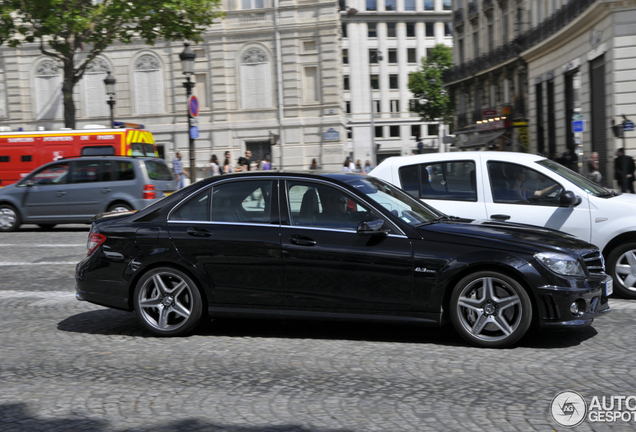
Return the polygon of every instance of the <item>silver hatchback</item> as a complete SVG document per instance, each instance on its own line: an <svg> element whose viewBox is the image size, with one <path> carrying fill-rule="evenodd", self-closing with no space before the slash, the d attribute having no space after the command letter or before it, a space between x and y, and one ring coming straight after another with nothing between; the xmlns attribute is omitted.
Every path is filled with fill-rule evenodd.
<svg viewBox="0 0 636 432"><path fill-rule="evenodd" d="M177 184L170 170L163 159L124 157L111 156L109 157L90 157L60 160L41 166L16 183L0 189L0 232L15 231L22 223L32 223L44 228L50 228L58 224L81 223L89 223L92 217L102 212L139 210L176 190Z"/></svg>

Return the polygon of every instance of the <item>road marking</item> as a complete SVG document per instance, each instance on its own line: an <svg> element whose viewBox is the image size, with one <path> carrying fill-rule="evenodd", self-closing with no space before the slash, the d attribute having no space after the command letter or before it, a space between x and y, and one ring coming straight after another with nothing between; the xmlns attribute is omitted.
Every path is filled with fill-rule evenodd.
<svg viewBox="0 0 636 432"><path fill-rule="evenodd" d="M0 247L86 247L86 243L78 244L31 244L25 243L23 244L0 244Z"/></svg>
<svg viewBox="0 0 636 432"><path fill-rule="evenodd" d="M75 265L80 261L72 261L70 262L0 262L0 266L25 266L46 265Z"/></svg>

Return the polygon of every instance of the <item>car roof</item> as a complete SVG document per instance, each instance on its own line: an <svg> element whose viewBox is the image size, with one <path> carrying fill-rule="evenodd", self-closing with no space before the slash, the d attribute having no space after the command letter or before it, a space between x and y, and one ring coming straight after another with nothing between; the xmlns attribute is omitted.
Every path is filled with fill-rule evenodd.
<svg viewBox="0 0 636 432"><path fill-rule="evenodd" d="M484 151L466 151L464 152L455 152L433 153L405 156L401 156L391 157L383 161L378 167L395 166L401 166L421 163L442 160L454 160L486 158L490 160L499 160L511 162L527 163L545 159L545 156L518 152Z"/></svg>

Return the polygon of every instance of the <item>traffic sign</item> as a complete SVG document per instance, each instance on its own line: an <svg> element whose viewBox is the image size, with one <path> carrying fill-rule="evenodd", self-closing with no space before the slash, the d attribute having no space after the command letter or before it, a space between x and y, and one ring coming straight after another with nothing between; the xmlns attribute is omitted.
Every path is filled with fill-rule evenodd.
<svg viewBox="0 0 636 432"><path fill-rule="evenodd" d="M634 122L630 120L625 120L623 123L623 127L624 131L634 131Z"/></svg>
<svg viewBox="0 0 636 432"><path fill-rule="evenodd" d="M199 110L198 99L193 94L188 101L188 105L189 111L192 117L196 117L198 114Z"/></svg>
<svg viewBox="0 0 636 432"><path fill-rule="evenodd" d="M199 137L199 128L196 126L192 126L190 129L190 137L193 139L195 139Z"/></svg>
<svg viewBox="0 0 636 432"><path fill-rule="evenodd" d="M574 120L576 121L572 121L572 131L576 133L577 132L585 132L585 120Z"/></svg>

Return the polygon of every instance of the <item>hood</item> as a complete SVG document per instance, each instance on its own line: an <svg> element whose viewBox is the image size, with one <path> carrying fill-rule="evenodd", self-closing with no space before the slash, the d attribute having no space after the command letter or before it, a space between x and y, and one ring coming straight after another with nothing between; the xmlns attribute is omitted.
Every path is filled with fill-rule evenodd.
<svg viewBox="0 0 636 432"><path fill-rule="evenodd" d="M0 194L9 193L10 193L10 191L15 189L16 187L17 181L16 183L12 183L12 184L0 187Z"/></svg>
<svg viewBox="0 0 636 432"><path fill-rule="evenodd" d="M453 242L506 250L532 253L549 250L560 251L569 251L578 255L584 252L596 249L594 245L569 234L547 228L530 225L489 220L475 220L460 219L456 220L446 220L419 227L420 232L426 240Z"/></svg>
<svg viewBox="0 0 636 432"><path fill-rule="evenodd" d="M622 194L614 196L610 198L604 199L606 198L597 198L603 200L603 205L611 203L614 205L622 206L627 205L632 205L636 206L636 195L628 193L622 193Z"/></svg>

